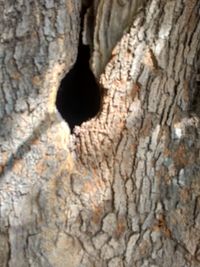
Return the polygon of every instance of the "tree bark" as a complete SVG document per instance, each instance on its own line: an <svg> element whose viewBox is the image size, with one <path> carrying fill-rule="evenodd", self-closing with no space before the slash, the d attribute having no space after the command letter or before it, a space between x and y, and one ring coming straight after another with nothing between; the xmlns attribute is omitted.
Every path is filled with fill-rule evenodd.
<svg viewBox="0 0 200 267"><path fill-rule="evenodd" d="M0 140L0 266L32 267L78 267L82 266L113 267L125 266L148 267L165 267L200 266L200 129L199 125L200 107L199 83L200 79L200 17L199 12L200 4L198 0L178 0L164 1L160 0L136 1L107 0L93 1L86 14L83 32L94 51L91 58L91 66L102 88L103 99L102 108L98 116L84 123L71 134L66 122L58 114L55 104L56 93L61 80L73 65L76 59L80 26L81 3L75 0L57 1L48 1L4 2L0 3L1 47Z"/></svg>

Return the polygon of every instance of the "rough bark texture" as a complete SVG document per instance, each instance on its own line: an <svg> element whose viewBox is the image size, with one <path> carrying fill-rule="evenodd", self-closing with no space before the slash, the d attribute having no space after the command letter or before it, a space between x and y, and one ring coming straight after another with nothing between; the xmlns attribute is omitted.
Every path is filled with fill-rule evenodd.
<svg viewBox="0 0 200 267"><path fill-rule="evenodd" d="M200 114L199 79L200 27L199 0L175 0L170 1L154 0L144 1L141 7L135 2L134 13L129 13L131 1L115 0L111 1L103 0L94 2L95 17L93 41L94 52L92 66L97 77L110 57L109 53L116 41L120 40L113 50L111 57L99 81L104 89L103 107L98 117L76 128L74 135L69 135L67 124L60 118L55 109L55 94L61 79L75 61L77 51L80 20L80 1L51 1L21 1L0 3L1 14L0 21L1 33L1 48L0 133L0 172L0 266L21 267L33 266L80 267L100 266L117 267L123 266L152 267L165 267L200 266L200 131L199 118ZM120 7L123 11L124 17L122 30L115 27L116 13L120 19ZM101 61L95 54L98 50L104 55ZM102 46L106 40L107 47ZM130 28L127 32L127 24Z"/></svg>

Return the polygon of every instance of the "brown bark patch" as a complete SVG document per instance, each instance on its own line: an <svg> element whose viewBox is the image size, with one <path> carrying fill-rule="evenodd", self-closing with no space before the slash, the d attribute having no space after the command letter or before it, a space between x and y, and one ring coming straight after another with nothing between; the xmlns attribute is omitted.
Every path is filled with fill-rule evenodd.
<svg viewBox="0 0 200 267"><path fill-rule="evenodd" d="M126 226L126 222L125 218L119 218L117 222L117 226L116 230L114 234L117 239L119 239L125 232L127 227Z"/></svg>
<svg viewBox="0 0 200 267"><path fill-rule="evenodd" d="M21 160L15 160L13 166L13 172L16 172L14 173L19 175L22 171L23 167L23 161Z"/></svg>
<svg viewBox="0 0 200 267"><path fill-rule="evenodd" d="M11 73L11 78L17 81L19 81L21 77L21 74L18 72L15 72Z"/></svg>
<svg viewBox="0 0 200 267"><path fill-rule="evenodd" d="M36 86L40 86L42 83L42 78L39 76L34 76L32 79L32 84Z"/></svg>
<svg viewBox="0 0 200 267"><path fill-rule="evenodd" d="M149 67L149 68L153 70L158 69L158 63L156 58L152 50L153 49L148 48L144 56L144 60L143 61L145 65Z"/></svg>
<svg viewBox="0 0 200 267"><path fill-rule="evenodd" d="M46 168L47 168L46 163L48 161L49 157L45 156L44 158L43 156L43 160L39 162L36 166L36 168L35 168L38 174L41 175L45 172Z"/></svg>
<svg viewBox="0 0 200 267"><path fill-rule="evenodd" d="M141 85L138 83L134 83L134 84L131 91L131 97L133 101L138 94L141 88Z"/></svg>
<svg viewBox="0 0 200 267"><path fill-rule="evenodd" d="M187 203L187 201L189 201L191 197L191 190L190 192L189 188L184 188L180 190L180 198L182 202Z"/></svg>
<svg viewBox="0 0 200 267"><path fill-rule="evenodd" d="M4 170L5 165L1 164L0 167L0 174L1 176Z"/></svg>
<svg viewBox="0 0 200 267"><path fill-rule="evenodd" d="M99 225L99 223L100 223L103 212L103 210L102 206L94 206L92 216L92 222L93 220L94 224Z"/></svg>
<svg viewBox="0 0 200 267"><path fill-rule="evenodd" d="M180 144L176 150L172 153L171 157L172 157L174 162L177 167L182 168L185 166L191 164L189 163L194 163L194 160L191 154L190 153L190 157L187 153L188 153L187 149L184 144Z"/></svg>
<svg viewBox="0 0 200 267"><path fill-rule="evenodd" d="M169 228L167 226L166 221L164 215L160 214L162 215L159 215L157 220L156 221L154 227L153 225L153 230L156 231L162 232L165 237L170 238L171 236L171 232Z"/></svg>

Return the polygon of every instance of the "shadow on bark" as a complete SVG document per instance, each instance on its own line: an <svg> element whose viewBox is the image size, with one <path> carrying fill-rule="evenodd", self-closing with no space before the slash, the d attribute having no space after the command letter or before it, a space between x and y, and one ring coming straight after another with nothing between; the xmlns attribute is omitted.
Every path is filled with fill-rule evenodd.
<svg viewBox="0 0 200 267"><path fill-rule="evenodd" d="M3 170L0 174L0 178L1 178L5 175L10 171L11 171L14 165L17 160L22 160L25 154L26 154L31 150L31 146L42 134L46 132L49 127L52 126L53 122L55 123L51 118L55 117L55 114L46 113L45 117L33 131L31 135L20 145L16 151L17 152L12 153L11 155L4 166L3 165ZM60 122L56 120L56 124Z"/></svg>

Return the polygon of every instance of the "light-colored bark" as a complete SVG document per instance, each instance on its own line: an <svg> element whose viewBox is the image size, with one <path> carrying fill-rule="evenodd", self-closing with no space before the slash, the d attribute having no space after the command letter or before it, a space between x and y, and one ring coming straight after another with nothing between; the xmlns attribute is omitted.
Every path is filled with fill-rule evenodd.
<svg viewBox="0 0 200 267"><path fill-rule="evenodd" d="M95 2L94 52L99 50L104 55L100 66L99 58L93 55L93 67L97 74L111 57L100 79L101 84L104 88L103 107L98 117L77 127L73 135L69 135L67 124L58 116L54 106L56 90L61 79L75 61L80 21L79 14L80 8L79 1L50 1L45 1L43 5L37 1L21 4L20 0L13 4L7 2L2 4L1 43L1 76L0 136L1 140L0 217L0 266L39 266L73 267L108 266L169 267L200 266L200 173L199 80L200 25L199 1L170 1L154 0L144 1L143 6L138 6L131 15L126 10L131 2L112 0L109 5L121 7L126 15L122 24L125 28L130 24L130 29L118 35L117 28L105 28L108 22L105 17L111 18L109 25L115 25L117 8L109 9L105 0ZM104 40L103 32L109 40L108 51L112 48L118 38L123 36L112 51L112 55L104 54L106 49L97 40ZM115 40L108 36L113 31Z"/></svg>

